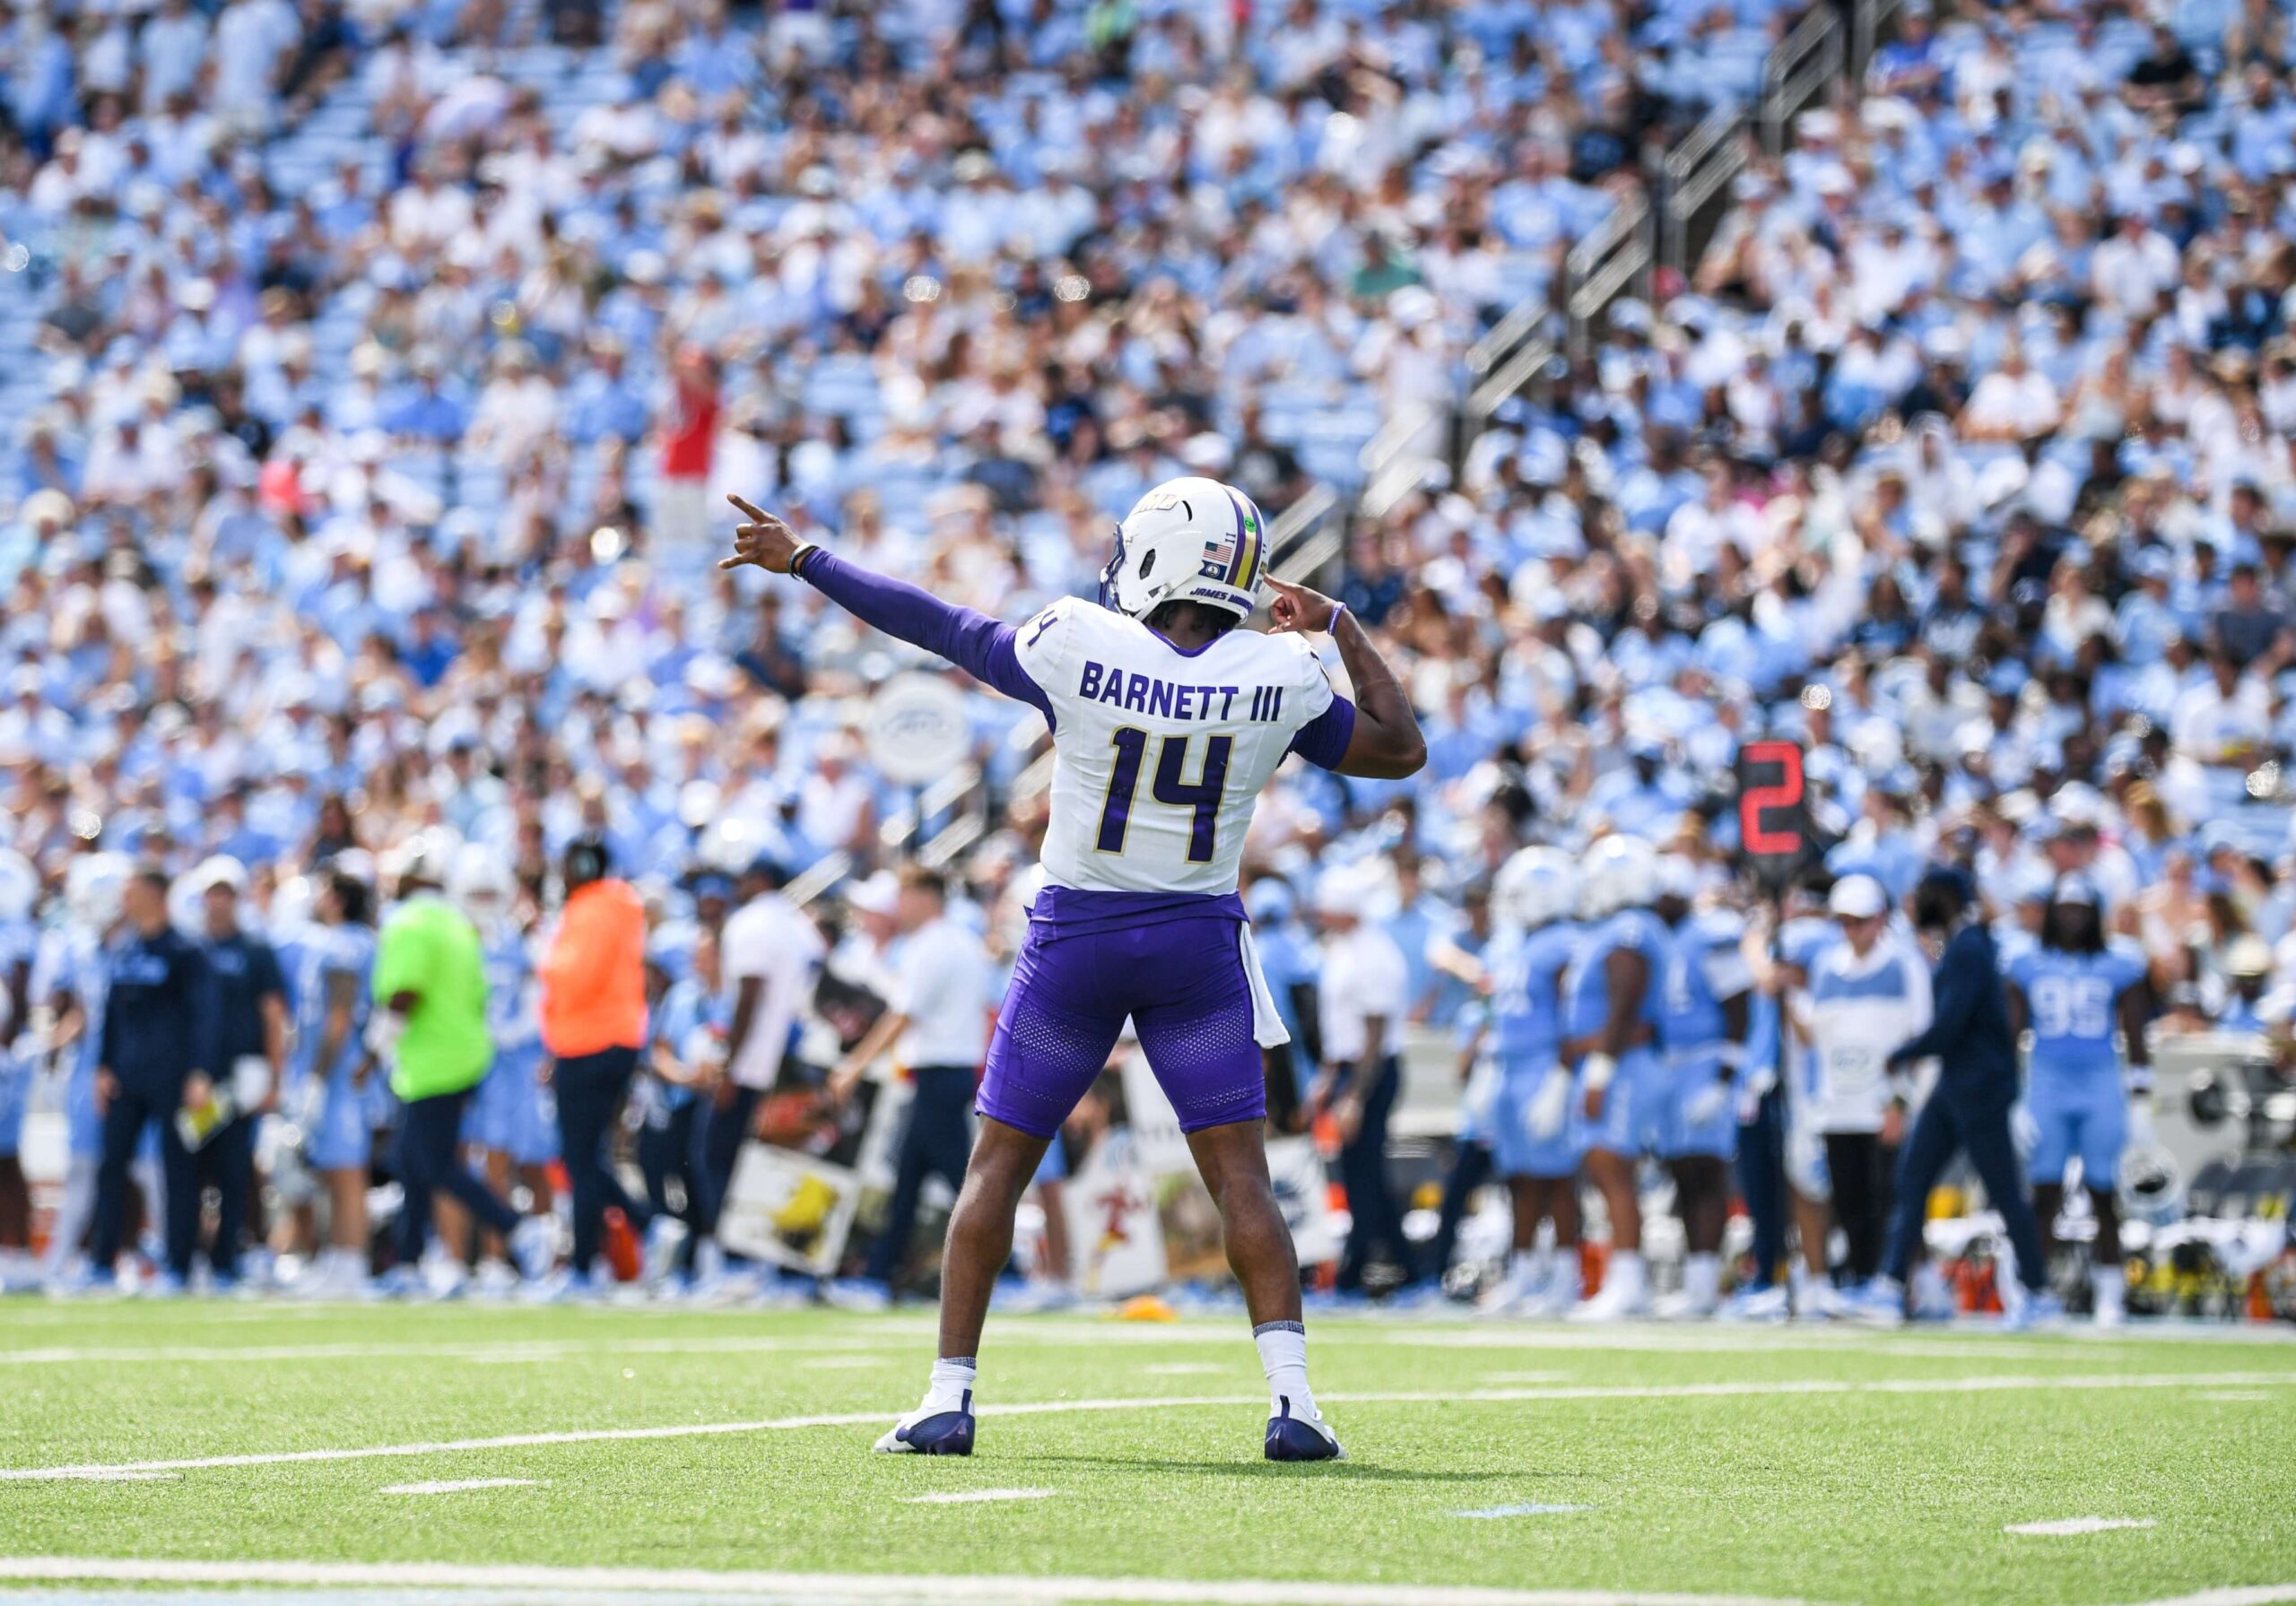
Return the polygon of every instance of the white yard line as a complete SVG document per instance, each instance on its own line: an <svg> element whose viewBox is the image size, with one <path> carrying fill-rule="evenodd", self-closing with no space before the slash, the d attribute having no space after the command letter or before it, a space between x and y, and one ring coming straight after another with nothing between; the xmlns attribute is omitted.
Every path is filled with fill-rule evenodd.
<svg viewBox="0 0 2296 1606"><path fill-rule="evenodd" d="M1057 1492L1048 1489L1014 1488L941 1492L908 1497L904 1503L924 1505L954 1505L1034 1500L1050 1497Z"/></svg>
<svg viewBox="0 0 2296 1606"><path fill-rule="evenodd" d="M2167 1599L2144 1602L2140 1606L2273 1606L2276 1603L2296 1602L2296 1582L2274 1584L2219 1587Z"/></svg>
<svg viewBox="0 0 2296 1606"><path fill-rule="evenodd" d="M2258 1344L2296 1342L2296 1329L2256 1333L2219 1325L2213 1333L2155 1324L2100 1338L2076 1331L2041 1339L1970 1334L1888 1336L1844 1328L1628 1325L1594 1329L1539 1324L1444 1327L1402 1320L1318 1317L1311 1323L1318 1345L1460 1350L1727 1354L1846 1352L1915 1359L2076 1361L2090 1344L2110 1345L2121 1337ZM0 1367L40 1366L446 1359L492 1365L533 1365L630 1355L700 1355L766 1353L850 1355L857 1350L907 1351L926 1331L903 1315L801 1336L722 1333L678 1338L622 1336L607 1332L549 1338L250 1345L129 1343L116 1346L48 1345L0 1350ZM1240 1319L1141 1326L1068 1317L1021 1318L999 1325L999 1345L1066 1348L1231 1346L1241 1342ZM354 1314L372 1307L268 1304L256 1309L229 1306L203 1313L213 1323ZM85 1307L32 1313L40 1318L85 1318ZM552 1313L609 1321L619 1313L610 1309ZM680 1315L739 1315L741 1311L681 1310ZM36 1324L0 1317L0 1333ZM174 1308L190 1315L203 1309L188 1304Z"/></svg>
<svg viewBox="0 0 2296 1606"><path fill-rule="evenodd" d="M2092 1516L2006 1524L2003 1532L2023 1536L2066 1537L2087 1535L2110 1531L2151 1529L2156 1525L2154 1519L2112 1518Z"/></svg>
<svg viewBox="0 0 2296 1606"><path fill-rule="evenodd" d="M553 1363L583 1359L609 1359L631 1355L664 1356L761 1353L845 1354L860 1348L905 1353L915 1346L906 1337L791 1338L729 1336L694 1339L539 1340L486 1342L417 1342L397 1345L367 1343L327 1345L54 1347L0 1352L0 1366L241 1361L268 1362L387 1359L414 1360L449 1359L496 1364Z"/></svg>
<svg viewBox="0 0 2296 1606"><path fill-rule="evenodd" d="M1336 1392L1320 1397L1332 1403L1474 1403L1722 1398L1787 1395L1939 1394L2038 1390L2100 1391L2296 1385L2296 1373L2196 1373L2081 1376L2007 1376L1859 1381L1821 1379L1689 1385L1552 1386L1444 1392ZM384 1445L250 1453L140 1462L0 1469L0 1481L64 1480L109 1478L115 1474L410 1457L491 1449L520 1449L585 1443L639 1441L880 1424L899 1414L890 1410L793 1416L759 1420L526 1433ZM1241 1406L1264 1403L1264 1393L1065 1400L983 1405L978 1415L996 1417Z"/></svg>
<svg viewBox="0 0 2296 1606"><path fill-rule="evenodd" d="M433 1496L492 1489L540 1487L537 1480L519 1478L482 1478L465 1480L422 1481L386 1486L378 1490L380 1494L396 1496Z"/></svg>
<svg viewBox="0 0 2296 1606"><path fill-rule="evenodd" d="M0 1578L58 1582L517 1590L554 1596L599 1591L682 1593L725 1602L752 1600L893 1603L960 1602L1051 1606L1087 1601L1184 1606L1802 1606L1770 1597L1587 1590L1535 1590L1478 1586L1061 1576L826 1574L422 1563L218 1562L62 1558L0 1558Z"/></svg>
<svg viewBox="0 0 2296 1606"><path fill-rule="evenodd" d="M1556 1515L1582 1512L1592 1508L1587 1506L1578 1504L1540 1503L1518 1503L1456 1512L1455 1516L1470 1519L1497 1519L1518 1516Z"/></svg>

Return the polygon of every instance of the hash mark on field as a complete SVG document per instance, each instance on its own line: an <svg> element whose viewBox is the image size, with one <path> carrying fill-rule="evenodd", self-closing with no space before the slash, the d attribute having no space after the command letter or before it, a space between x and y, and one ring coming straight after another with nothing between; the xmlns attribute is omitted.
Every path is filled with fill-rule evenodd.
<svg viewBox="0 0 2296 1606"><path fill-rule="evenodd" d="M2009 1524L2003 1531L2014 1534L2036 1536L2078 1536L2109 1531L2150 1529L2156 1525L2153 1519L2106 1518L2091 1516Z"/></svg>
<svg viewBox="0 0 2296 1606"><path fill-rule="evenodd" d="M400 1496L430 1496L493 1489L538 1487L537 1480L517 1478L487 1478L465 1480L423 1481L387 1486L378 1490L380 1494Z"/></svg>
<svg viewBox="0 0 2296 1606"><path fill-rule="evenodd" d="M1462 1511L1453 1514L1458 1517L1472 1519L1495 1519L1527 1515L1543 1515L1582 1512L1592 1508L1585 1505L1552 1503L1518 1503Z"/></svg>
<svg viewBox="0 0 2296 1606"><path fill-rule="evenodd" d="M1052 1497L1056 1491L1043 1489L1015 1488L942 1492L909 1497L905 1502L911 1504L946 1505L981 1503L1014 1500L1033 1500Z"/></svg>

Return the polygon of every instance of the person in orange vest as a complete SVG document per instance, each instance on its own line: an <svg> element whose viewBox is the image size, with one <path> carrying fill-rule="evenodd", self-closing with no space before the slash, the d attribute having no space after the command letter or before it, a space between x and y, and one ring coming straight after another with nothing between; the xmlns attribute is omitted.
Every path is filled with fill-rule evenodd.
<svg viewBox="0 0 2296 1606"><path fill-rule="evenodd" d="M608 1144L627 1097L648 1028L644 978L646 917L639 896L628 882L609 876L610 855L602 838L587 834L570 842L561 862L565 900L541 968L540 1033L549 1055L543 1074L555 1088L561 1150L572 1188L574 1244L567 1294L576 1298L588 1291L607 1207L621 1209L634 1231L646 1231L651 1212L625 1191L613 1171Z"/></svg>

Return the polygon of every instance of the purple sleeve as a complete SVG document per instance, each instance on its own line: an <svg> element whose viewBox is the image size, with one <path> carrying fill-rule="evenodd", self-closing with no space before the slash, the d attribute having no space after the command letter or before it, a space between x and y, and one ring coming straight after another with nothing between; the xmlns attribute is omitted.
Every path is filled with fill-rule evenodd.
<svg viewBox="0 0 2296 1606"><path fill-rule="evenodd" d="M817 548L804 555L797 575L863 622L942 657L996 690L1040 709L1050 725L1055 718L1048 697L1020 664L1015 647L1017 630L974 610L953 605L919 588L878 574Z"/></svg>
<svg viewBox="0 0 2296 1606"><path fill-rule="evenodd" d="M1310 763L1328 770L1336 770L1343 760L1351 741L1357 716L1356 706L1347 698L1335 693L1331 704L1321 713L1301 726L1292 739L1289 751L1300 754Z"/></svg>

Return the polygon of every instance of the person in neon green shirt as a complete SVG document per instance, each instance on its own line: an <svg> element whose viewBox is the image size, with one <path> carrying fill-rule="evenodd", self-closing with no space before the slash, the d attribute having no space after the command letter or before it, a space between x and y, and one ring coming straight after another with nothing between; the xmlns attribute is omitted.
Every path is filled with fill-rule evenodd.
<svg viewBox="0 0 2296 1606"><path fill-rule="evenodd" d="M467 914L439 894L447 845L421 838L400 857L396 907L380 929L371 985L377 1008L370 1019L370 1046L390 1069L391 1088L403 1105L396 1158L405 1198L396 1228L398 1263L384 1279L387 1291L413 1294L423 1288L418 1266L430 1233L434 1193L443 1188L508 1243L523 1272L535 1279L549 1271L553 1237L545 1219L520 1216L461 1161L458 1151L465 1105L492 1066L493 1048L486 1020L487 989L481 936Z"/></svg>

